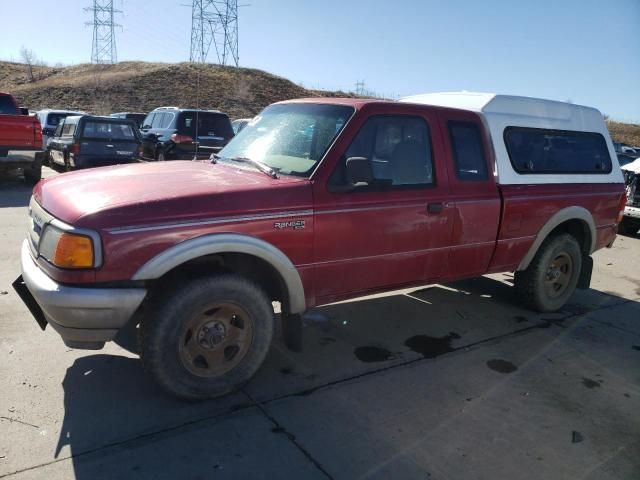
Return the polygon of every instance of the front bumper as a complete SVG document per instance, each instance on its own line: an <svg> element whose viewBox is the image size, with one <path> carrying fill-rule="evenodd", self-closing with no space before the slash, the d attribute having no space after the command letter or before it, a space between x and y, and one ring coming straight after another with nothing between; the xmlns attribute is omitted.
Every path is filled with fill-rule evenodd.
<svg viewBox="0 0 640 480"><path fill-rule="evenodd" d="M3 157L0 157L0 170L5 170L17 168L23 168L26 166L36 165L40 161L41 163L41 154L44 152L40 150L9 150L7 155Z"/></svg>
<svg viewBox="0 0 640 480"><path fill-rule="evenodd" d="M625 206L624 212L623 216L628 217L638 220L640 220L640 208L636 207L629 206Z"/></svg>
<svg viewBox="0 0 640 480"><path fill-rule="evenodd" d="M24 240L21 253L22 277L26 290L16 286L16 290L43 328L47 325L42 322L42 318L38 319L38 312L28 297L29 293L42 311L45 321L53 327L61 336L65 344L73 348L99 349L108 341L113 340L119 330L127 324L146 296L147 291L143 288L106 288L72 287L59 284L45 274L38 266L32 257L26 240Z"/></svg>

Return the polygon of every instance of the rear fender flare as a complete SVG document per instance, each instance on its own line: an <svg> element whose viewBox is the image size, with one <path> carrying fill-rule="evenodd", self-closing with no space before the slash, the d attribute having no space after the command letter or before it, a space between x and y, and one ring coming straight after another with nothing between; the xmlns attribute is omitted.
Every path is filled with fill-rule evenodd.
<svg viewBox="0 0 640 480"><path fill-rule="evenodd" d="M184 241L171 247L148 261L136 272L131 280L151 280L158 279L174 268L190 260L218 253L241 253L251 255L264 260L276 270L282 279L287 290L289 313L295 314L304 312L306 308L304 290L299 273L291 261L283 252L273 245L257 238L246 235L223 233L207 235Z"/></svg>
<svg viewBox="0 0 640 480"><path fill-rule="evenodd" d="M596 228L595 223L591 214L588 210L582 207L572 206L560 210L553 215L543 226L538 233L533 243L524 257L518 266L517 271L525 270L530 264L540 247L542 243L554 229L563 223L572 220L580 220L586 225L590 234L590 243L587 247L588 255L594 252L596 244Z"/></svg>

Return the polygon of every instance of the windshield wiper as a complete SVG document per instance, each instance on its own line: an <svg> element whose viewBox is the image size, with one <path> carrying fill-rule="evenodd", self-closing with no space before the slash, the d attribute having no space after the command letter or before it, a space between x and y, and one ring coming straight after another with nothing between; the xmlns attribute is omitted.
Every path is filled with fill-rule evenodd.
<svg viewBox="0 0 640 480"><path fill-rule="evenodd" d="M270 167L266 164L260 161L246 157L229 157L228 160L244 163L248 163L256 167L260 171L275 179L279 178L275 170ZM227 158L225 157L218 157L219 158Z"/></svg>

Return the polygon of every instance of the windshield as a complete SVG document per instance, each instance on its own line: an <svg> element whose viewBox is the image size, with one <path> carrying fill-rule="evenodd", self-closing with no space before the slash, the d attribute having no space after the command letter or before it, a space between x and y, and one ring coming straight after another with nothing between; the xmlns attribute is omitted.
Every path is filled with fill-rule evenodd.
<svg viewBox="0 0 640 480"><path fill-rule="evenodd" d="M60 121L68 116L74 115L78 115L75 113L50 113L47 117L47 126L57 126L60 122Z"/></svg>
<svg viewBox="0 0 640 480"><path fill-rule="evenodd" d="M293 103L287 104L273 105L267 108L247 124L219 154L221 160L243 157L262 162L280 174L308 177L318 162L354 112L353 107L336 105Z"/></svg>

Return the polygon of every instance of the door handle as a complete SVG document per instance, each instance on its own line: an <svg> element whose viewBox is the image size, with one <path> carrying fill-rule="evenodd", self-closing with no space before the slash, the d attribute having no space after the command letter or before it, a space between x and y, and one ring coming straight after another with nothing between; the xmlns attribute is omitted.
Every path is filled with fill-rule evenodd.
<svg viewBox="0 0 640 480"><path fill-rule="evenodd" d="M428 213L437 214L442 212L444 208L444 204L440 202L435 202L437 203L430 203L427 205L427 209Z"/></svg>

